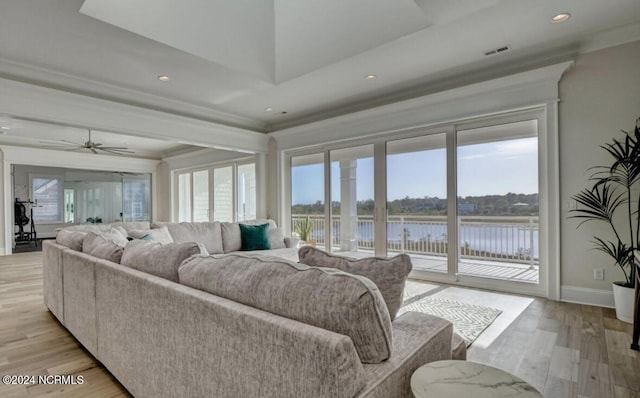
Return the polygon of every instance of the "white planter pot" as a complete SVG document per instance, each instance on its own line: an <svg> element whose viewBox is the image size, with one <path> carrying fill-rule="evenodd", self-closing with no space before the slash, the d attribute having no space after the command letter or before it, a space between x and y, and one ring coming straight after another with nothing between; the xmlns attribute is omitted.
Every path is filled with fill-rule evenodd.
<svg viewBox="0 0 640 398"><path fill-rule="evenodd" d="M614 300L616 312L616 317L620 320L629 323L633 323L634 297L635 289L626 287L617 284L621 282L613 282L613 288Z"/></svg>

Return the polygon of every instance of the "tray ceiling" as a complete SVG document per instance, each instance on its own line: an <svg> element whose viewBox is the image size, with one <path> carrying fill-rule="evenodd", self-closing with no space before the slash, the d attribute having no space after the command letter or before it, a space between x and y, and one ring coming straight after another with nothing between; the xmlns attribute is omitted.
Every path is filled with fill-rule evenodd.
<svg viewBox="0 0 640 398"><path fill-rule="evenodd" d="M587 48L604 47L640 39L640 0L348 0L162 0L30 0L26 1L0 1L0 77L28 82L261 132L308 122L509 73L570 57ZM571 12L571 18L563 24L551 24L551 17L560 12ZM484 52L508 45L511 50L488 57ZM158 75L168 75L171 81L159 82ZM366 75L374 75L378 78L366 80Z"/></svg>

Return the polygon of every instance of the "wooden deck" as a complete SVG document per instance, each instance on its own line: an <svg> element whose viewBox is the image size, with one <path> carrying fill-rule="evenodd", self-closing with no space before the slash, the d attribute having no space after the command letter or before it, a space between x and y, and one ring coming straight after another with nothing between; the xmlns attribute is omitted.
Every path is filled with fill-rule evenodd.
<svg viewBox="0 0 640 398"><path fill-rule="evenodd" d="M516 263L494 261L472 260L460 260L458 268L458 274L511 281L537 284L539 281L539 267ZM415 254L411 254L412 262L414 269L434 272L447 273L447 259L444 257L431 256ZM356 252L333 252L336 254L356 258L361 258L375 255L372 253L374 252L361 250ZM389 257L400 253L388 253Z"/></svg>

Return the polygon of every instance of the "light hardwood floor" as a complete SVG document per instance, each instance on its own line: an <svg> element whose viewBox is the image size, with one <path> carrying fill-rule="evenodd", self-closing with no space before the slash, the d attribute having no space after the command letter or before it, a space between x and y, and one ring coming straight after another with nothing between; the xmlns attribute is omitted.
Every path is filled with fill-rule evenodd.
<svg viewBox="0 0 640 398"><path fill-rule="evenodd" d="M640 353L628 349L631 338L631 325L616 320L614 310L563 303L535 298L528 307L485 347L480 344L470 347L467 359L501 368L524 379L543 392L546 398L585 397L599 398L616 397L640 397ZM42 266L41 253L26 253L0 257L0 375L83 375L83 385L54 385L8 386L0 383L0 397L37 397L41 396L88 397L112 397L129 396L126 391L57 321L44 306L42 295ZM471 296L477 291L469 290Z"/></svg>

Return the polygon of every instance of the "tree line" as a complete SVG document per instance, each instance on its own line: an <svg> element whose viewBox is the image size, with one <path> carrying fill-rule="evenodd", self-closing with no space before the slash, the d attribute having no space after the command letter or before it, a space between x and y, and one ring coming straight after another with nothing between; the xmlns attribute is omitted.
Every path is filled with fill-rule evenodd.
<svg viewBox="0 0 640 398"><path fill-rule="evenodd" d="M539 211L538 194L524 194L508 193L504 195L493 195L458 197L458 215L511 216L537 216ZM447 214L447 199L435 197L411 198L407 197L394 200L387 203L388 214L395 215L428 215L435 216ZM292 206L292 214L324 214L324 204L320 201L310 204L296 204ZM357 201L357 215L373 215L374 207L373 199ZM332 201L332 214L340 214L340 201Z"/></svg>

